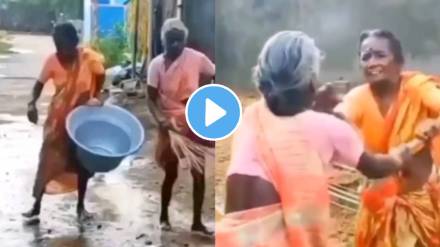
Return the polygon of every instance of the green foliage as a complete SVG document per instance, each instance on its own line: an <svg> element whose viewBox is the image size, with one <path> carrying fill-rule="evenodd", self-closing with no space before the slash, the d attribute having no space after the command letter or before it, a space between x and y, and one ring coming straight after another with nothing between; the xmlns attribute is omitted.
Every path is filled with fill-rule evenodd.
<svg viewBox="0 0 440 247"><path fill-rule="evenodd" d="M5 43L0 40L0 54L9 53L10 53L9 50L12 47L9 44Z"/></svg>
<svg viewBox="0 0 440 247"><path fill-rule="evenodd" d="M105 58L105 67L108 68L122 63L127 60L126 53L128 50L128 46L126 30L123 26L119 25L120 26L116 26L115 31L111 36L103 38L98 38L94 41L92 45L95 49L103 54Z"/></svg>
<svg viewBox="0 0 440 247"><path fill-rule="evenodd" d="M6 37L7 33L0 30L0 54L9 53L10 51L8 50L12 47L11 46L10 44L5 42Z"/></svg>

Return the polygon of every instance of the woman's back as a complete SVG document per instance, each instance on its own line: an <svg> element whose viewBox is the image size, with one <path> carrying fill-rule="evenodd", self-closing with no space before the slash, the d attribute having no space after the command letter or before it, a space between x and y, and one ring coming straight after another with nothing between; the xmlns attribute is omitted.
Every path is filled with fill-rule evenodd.
<svg viewBox="0 0 440 247"><path fill-rule="evenodd" d="M264 102L260 101L247 108L244 114L242 124L234 136L232 157L228 175L235 174L241 174L259 177L271 182L270 175L265 168L264 163L269 161L264 160L261 153L261 140L258 136L263 137L265 145L269 147L276 158L276 162L282 166L296 164L292 168L301 173L325 174L332 162L338 162L353 166L357 164L359 154L363 149L363 145L352 127L347 123L328 114L315 112L310 110L305 111L293 116L285 117L279 117L271 113Z"/></svg>
<svg viewBox="0 0 440 247"><path fill-rule="evenodd" d="M227 186L227 213L235 212L252 215L255 210L268 210L260 214L258 223L254 224L255 230L272 224L283 227L290 236L296 236L291 241L295 242L295 246L326 246L329 220L329 214L330 200L327 181L328 164L335 161L356 165L363 151L363 146L358 136L348 124L332 116L311 111L305 111L289 117L279 117L273 114L267 107L264 101L260 101L247 108L241 125L234 138L232 160L228 173ZM278 234L275 229L270 229L272 237Z"/></svg>

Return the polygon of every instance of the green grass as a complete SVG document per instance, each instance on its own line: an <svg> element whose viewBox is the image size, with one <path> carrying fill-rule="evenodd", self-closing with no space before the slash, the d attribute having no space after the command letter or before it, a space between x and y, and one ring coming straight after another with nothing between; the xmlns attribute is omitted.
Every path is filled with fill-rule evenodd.
<svg viewBox="0 0 440 247"><path fill-rule="evenodd" d="M12 46L8 43L4 41L7 39L7 33L4 31L0 30L0 54L9 53L11 52L9 50Z"/></svg>
<svg viewBox="0 0 440 247"><path fill-rule="evenodd" d="M11 45L7 43L3 42L0 39L0 54L11 53L9 50L11 47Z"/></svg>

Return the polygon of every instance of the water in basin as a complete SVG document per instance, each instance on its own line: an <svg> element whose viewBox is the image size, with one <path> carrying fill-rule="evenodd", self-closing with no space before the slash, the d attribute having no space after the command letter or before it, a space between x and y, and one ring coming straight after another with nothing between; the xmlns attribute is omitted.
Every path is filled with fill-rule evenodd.
<svg viewBox="0 0 440 247"><path fill-rule="evenodd" d="M107 122L101 121L89 121L79 126L75 133L77 141L83 145L88 149L96 153L104 156L108 155L112 155L124 153L129 151L131 145L129 136L125 132L122 128Z"/></svg>

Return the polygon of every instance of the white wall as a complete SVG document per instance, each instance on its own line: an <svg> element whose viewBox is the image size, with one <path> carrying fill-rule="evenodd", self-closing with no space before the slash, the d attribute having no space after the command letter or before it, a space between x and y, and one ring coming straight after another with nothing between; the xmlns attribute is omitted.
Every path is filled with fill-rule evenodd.
<svg viewBox="0 0 440 247"><path fill-rule="evenodd" d="M83 42L86 43L90 42L91 38L92 26L92 7L91 0L84 0L84 11L83 30Z"/></svg>

